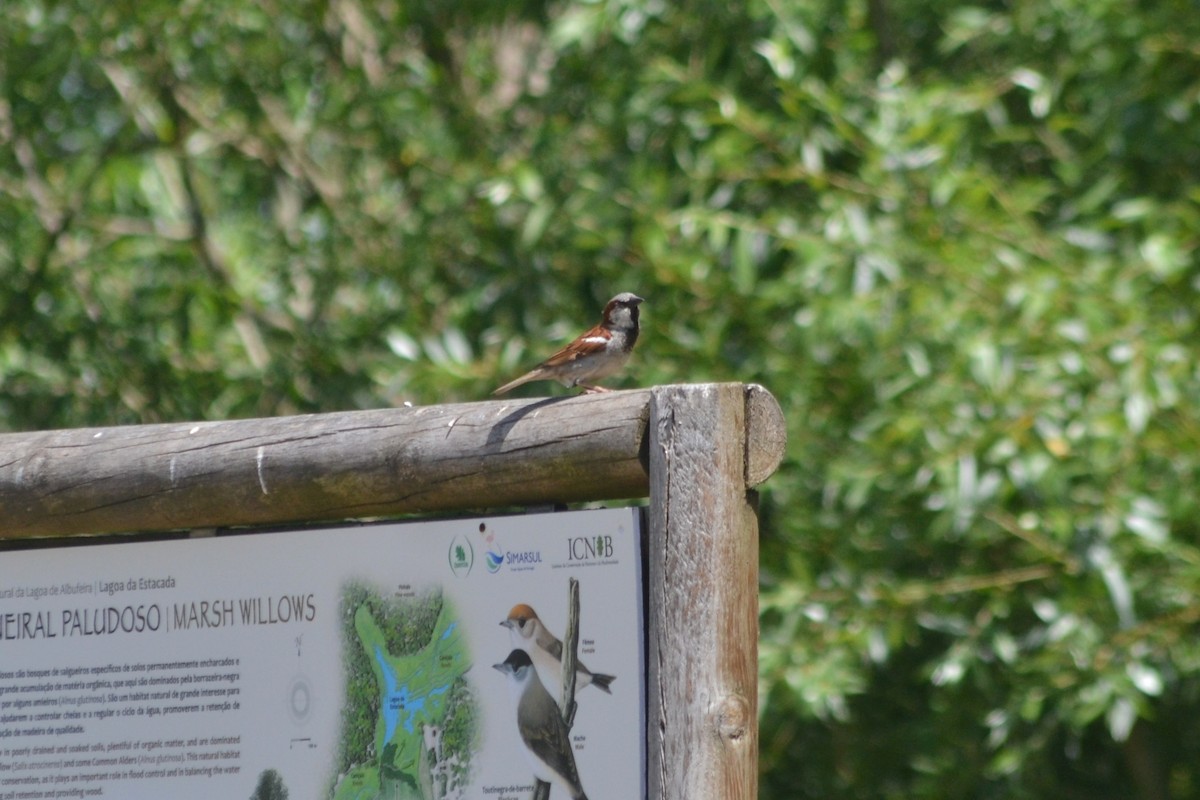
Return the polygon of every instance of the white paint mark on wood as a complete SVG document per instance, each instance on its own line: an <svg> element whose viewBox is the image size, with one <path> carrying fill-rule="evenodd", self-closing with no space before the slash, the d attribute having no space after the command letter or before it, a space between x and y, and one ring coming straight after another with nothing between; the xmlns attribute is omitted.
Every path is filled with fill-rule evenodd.
<svg viewBox="0 0 1200 800"><path fill-rule="evenodd" d="M265 478L264 468L265 448L261 446L257 448L256 457L256 464L258 480L263 494L269 494Z"/></svg>

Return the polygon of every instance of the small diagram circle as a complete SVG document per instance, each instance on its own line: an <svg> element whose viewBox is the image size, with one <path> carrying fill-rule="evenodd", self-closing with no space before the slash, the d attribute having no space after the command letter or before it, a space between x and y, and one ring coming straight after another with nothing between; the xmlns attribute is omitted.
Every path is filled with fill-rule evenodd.
<svg viewBox="0 0 1200 800"><path fill-rule="evenodd" d="M289 684L287 701L289 713L295 723L300 724L306 723L312 711L312 692L308 680L303 676L296 676Z"/></svg>

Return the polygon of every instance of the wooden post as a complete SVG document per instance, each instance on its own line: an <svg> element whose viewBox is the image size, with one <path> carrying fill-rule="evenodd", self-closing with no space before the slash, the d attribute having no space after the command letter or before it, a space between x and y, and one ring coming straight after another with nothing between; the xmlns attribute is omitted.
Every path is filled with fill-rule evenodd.
<svg viewBox="0 0 1200 800"><path fill-rule="evenodd" d="M757 797L757 728L758 542L756 495L749 486L778 465L783 446L781 414L741 385L664 386L653 392L650 422L650 520L648 544L648 698L647 741L648 797L659 800L752 800ZM760 430L748 430L747 420L758 417Z"/></svg>

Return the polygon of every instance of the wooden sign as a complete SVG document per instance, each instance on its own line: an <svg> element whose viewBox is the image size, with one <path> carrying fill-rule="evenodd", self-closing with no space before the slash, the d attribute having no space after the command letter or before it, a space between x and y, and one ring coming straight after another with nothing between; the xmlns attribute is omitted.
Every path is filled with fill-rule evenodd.
<svg viewBox="0 0 1200 800"><path fill-rule="evenodd" d="M778 402L761 386L730 383L669 386L604 394L363 411L257 420L183 423L0 435L0 539L215 528L325 522L450 510L461 511L648 497L645 586L646 676L644 687L646 794L652 800L750 800L757 796L757 487L777 469L784 455L785 426ZM29 610L30 617L0 618L5 630L37 637L53 623ZM447 568L462 574L479 568L479 550L448 553ZM134 617L79 619L82 626L150 625ZM589 586L581 573L581 632L589 629ZM523 667L515 662L493 672L508 679ZM613 770L636 773L641 766L622 762Z"/></svg>

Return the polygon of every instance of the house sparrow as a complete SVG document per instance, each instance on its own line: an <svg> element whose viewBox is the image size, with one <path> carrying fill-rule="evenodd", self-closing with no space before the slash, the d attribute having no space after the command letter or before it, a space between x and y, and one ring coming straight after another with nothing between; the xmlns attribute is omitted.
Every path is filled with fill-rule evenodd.
<svg viewBox="0 0 1200 800"><path fill-rule="evenodd" d="M563 643L549 631L533 609L525 604L518 604L512 608L508 616L500 625L508 628L513 647L526 652L530 657L544 686L550 691L556 702L562 703L562 662ZM576 685L578 689L593 685L611 695L610 685L615 676L599 673L592 673L582 662L577 662Z"/></svg>
<svg viewBox="0 0 1200 800"><path fill-rule="evenodd" d="M583 386L587 393L610 391L593 382L613 375L625 364L637 340L639 333L639 306L644 299L626 291L617 295L605 305L601 322L581 335L529 372L495 390L492 395L499 395L527 382L543 380L557 380L567 387Z"/></svg>
<svg viewBox="0 0 1200 800"><path fill-rule="evenodd" d="M581 785L566 724L562 719L557 705L540 681L529 657L523 650L513 650L503 663L493 664L494 668L508 676L511 694L516 706L516 722L521 748L534 774L539 780L561 787L575 800L588 800Z"/></svg>

